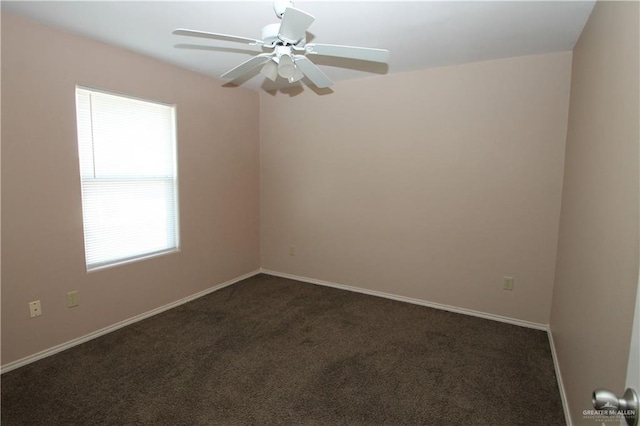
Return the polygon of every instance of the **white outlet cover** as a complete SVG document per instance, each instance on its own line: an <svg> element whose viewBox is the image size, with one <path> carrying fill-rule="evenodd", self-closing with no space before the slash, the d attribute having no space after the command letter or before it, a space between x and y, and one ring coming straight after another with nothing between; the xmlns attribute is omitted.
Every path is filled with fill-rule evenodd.
<svg viewBox="0 0 640 426"><path fill-rule="evenodd" d="M42 313L40 300L35 301L29 302L30 316L32 318L40 316Z"/></svg>

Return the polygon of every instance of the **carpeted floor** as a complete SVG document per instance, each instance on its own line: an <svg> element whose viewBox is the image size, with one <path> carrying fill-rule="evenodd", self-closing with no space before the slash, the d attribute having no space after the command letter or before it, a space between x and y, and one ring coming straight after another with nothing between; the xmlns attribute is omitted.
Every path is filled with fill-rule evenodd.
<svg viewBox="0 0 640 426"><path fill-rule="evenodd" d="M189 303L3 375L1 393L1 424L6 425L257 425L562 425L564 418L547 336L544 332L360 294L260 274Z"/></svg>

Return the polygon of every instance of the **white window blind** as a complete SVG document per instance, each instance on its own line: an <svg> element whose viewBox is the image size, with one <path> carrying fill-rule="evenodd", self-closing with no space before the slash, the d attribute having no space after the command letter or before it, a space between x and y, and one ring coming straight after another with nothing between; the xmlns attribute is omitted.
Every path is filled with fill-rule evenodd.
<svg viewBox="0 0 640 426"><path fill-rule="evenodd" d="M175 107L76 87L76 96L78 139L81 179L85 251L87 270L92 270L178 250L179 244L177 177L175 128Z"/></svg>

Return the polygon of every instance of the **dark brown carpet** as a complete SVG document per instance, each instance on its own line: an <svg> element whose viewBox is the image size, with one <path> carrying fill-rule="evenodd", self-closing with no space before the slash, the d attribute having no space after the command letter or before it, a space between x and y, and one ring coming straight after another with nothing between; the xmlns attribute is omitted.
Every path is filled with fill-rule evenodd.
<svg viewBox="0 0 640 426"><path fill-rule="evenodd" d="M350 292L264 275L258 275L179 307L2 375L1 425L234 425L238 424L331 425L562 425L564 418L547 336L544 332Z"/></svg>

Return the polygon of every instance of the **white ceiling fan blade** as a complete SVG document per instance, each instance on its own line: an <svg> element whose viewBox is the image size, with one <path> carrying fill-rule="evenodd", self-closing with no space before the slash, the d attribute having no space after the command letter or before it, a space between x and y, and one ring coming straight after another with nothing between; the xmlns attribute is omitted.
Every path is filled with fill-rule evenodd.
<svg viewBox="0 0 640 426"><path fill-rule="evenodd" d="M262 45L265 43L261 40L242 37L217 33L213 33L194 30L184 29L177 29L173 31L173 35L178 35L211 39L227 41L235 42L253 45Z"/></svg>
<svg viewBox="0 0 640 426"><path fill-rule="evenodd" d="M331 86L333 83L321 70L306 57L302 55L294 55L294 63L315 86L319 88L325 88Z"/></svg>
<svg viewBox="0 0 640 426"><path fill-rule="evenodd" d="M306 44L305 49L306 53L313 54L354 59L369 61L386 63L389 58L389 51L384 49L368 48L347 46L324 44Z"/></svg>
<svg viewBox="0 0 640 426"><path fill-rule="evenodd" d="M222 75L221 74L221 78L228 78L232 80L241 76L247 72L260 65L270 60L273 54L264 53L253 57L244 62L227 72Z"/></svg>
<svg viewBox="0 0 640 426"><path fill-rule="evenodd" d="M278 38L286 43L295 44L305 36L305 32L314 21L315 19L312 15L295 8L290 7L285 10L280 27Z"/></svg>

